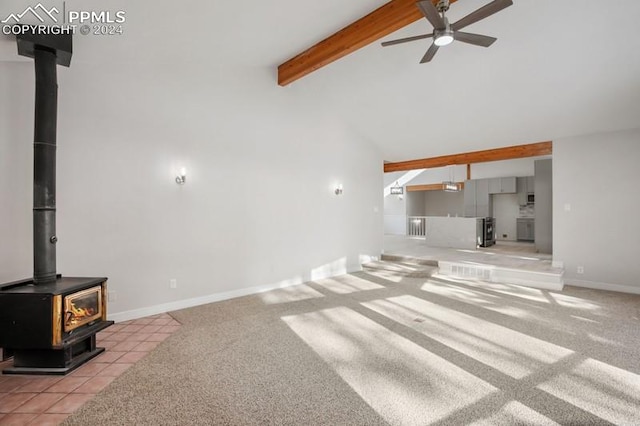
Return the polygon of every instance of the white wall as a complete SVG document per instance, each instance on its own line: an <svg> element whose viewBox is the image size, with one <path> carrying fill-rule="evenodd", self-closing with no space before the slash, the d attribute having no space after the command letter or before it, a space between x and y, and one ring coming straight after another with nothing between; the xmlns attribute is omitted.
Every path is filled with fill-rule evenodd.
<svg viewBox="0 0 640 426"><path fill-rule="evenodd" d="M272 71L264 68L221 69L167 64L161 67L132 62L124 65L94 64L79 60L69 69L59 69L58 182L58 272L68 276L109 276L109 290L117 293L117 300L109 305L112 314L154 306L178 306L173 302L201 298L217 294L237 294L254 287L286 284L357 269L365 258L382 253L382 157L377 149L324 115L307 96L276 86ZM5 176L0 181L0 282L31 277L31 206L34 64L0 63L0 168ZM183 187L174 183L175 173L181 167L187 167L187 182ZM333 194L336 183L344 184L344 196ZM170 278L178 279L178 289L169 289Z"/></svg>
<svg viewBox="0 0 640 426"><path fill-rule="evenodd" d="M425 216L425 199L427 191L412 191L406 193L407 216Z"/></svg>
<svg viewBox="0 0 640 426"><path fill-rule="evenodd" d="M32 255L32 219L33 197L32 173L33 167L33 101L35 92L33 84L27 84L22 75L31 75L33 80L33 64L28 63L7 65L0 61L0 135L0 169L2 173L0 180L0 282L25 278L33 276ZM21 100L31 98L31 103ZM30 132L30 136L25 139L25 135Z"/></svg>
<svg viewBox="0 0 640 426"><path fill-rule="evenodd" d="M383 174L383 178L384 186L395 184L398 180L402 178L407 172L401 171L403 172L397 172L385 173Z"/></svg>
<svg viewBox="0 0 640 426"><path fill-rule="evenodd" d="M384 233L391 235L406 235L407 197L406 192L405 195L401 197L395 195L391 195L384 197Z"/></svg>
<svg viewBox="0 0 640 426"><path fill-rule="evenodd" d="M393 195L388 195L384 197L384 234L393 235L406 235L407 198L406 187L403 186L405 190L403 196ZM383 181L384 187L391 185L395 186L396 182L406 175L407 172L394 172L392 173L384 173ZM382 186L380 190L382 194ZM397 184L402 186L400 183Z"/></svg>
<svg viewBox="0 0 640 426"><path fill-rule="evenodd" d="M549 156L542 156L538 157L533 157L500 161L471 164L471 179L479 179L499 177L507 177L516 176L520 177L525 176L534 176L534 160L550 158Z"/></svg>
<svg viewBox="0 0 640 426"><path fill-rule="evenodd" d="M426 216L449 216L453 217L457 216L464 217L464 192L425 191L424 202L424 211Z"/></svg>
<svg viewBox="0 0 640 426"><path fill-rule="evenodd" d="M640 129L610 133L606 133L554 140L553 167L553 238L554 260L564 262L566 283L640 293L640 223L636 218L640 208L640 192L638 186L640 175L638 164L640 157ZM584 266L584 275L576 274L577 266Z"/></svg>

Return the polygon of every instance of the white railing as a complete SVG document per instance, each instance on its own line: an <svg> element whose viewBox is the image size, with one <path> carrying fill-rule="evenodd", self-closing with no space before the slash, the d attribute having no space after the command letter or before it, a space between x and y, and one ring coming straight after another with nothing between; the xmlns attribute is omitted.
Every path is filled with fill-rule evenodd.
<svg viewBox="0 0 640 426"><path fill-rule="evenodd" d="M422 237L426 236L426 222L427 216L407 216L407 236L412 237Z"/></svg>

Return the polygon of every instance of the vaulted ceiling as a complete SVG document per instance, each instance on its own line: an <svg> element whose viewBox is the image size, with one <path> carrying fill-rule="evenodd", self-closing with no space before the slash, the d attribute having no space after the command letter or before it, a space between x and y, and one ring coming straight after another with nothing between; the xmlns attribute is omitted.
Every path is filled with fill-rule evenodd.
<svg viewBox="0 0 640 426"><path fill-rule="evenodd" d="M271 75L274 96L289 96L322 108L326 115L342 121L354 134L379 146L386 160L397 161L551 140L566 136L637 127L640 110L640 1L634 0L601 1L589 0L514 0L514 5L465 29L499 38L489 49L458 43L442 48L430 64L417 64L432 41L426 40L384 48L376 41L284 87L277 86L277 66L387 2L380 0L326 0L320 1L276 0L248 3L217 0L157 1L151 7L142 2L85 0L86 7L127 9L127 36L116 40L77 39L75 61L94 65L119 63L123 70L142 62L185 69L210 70L213 79L243 69L260 70ZM458 0L447 13L452 22L485 4L490 0ZM431 32L431 25L424 18L380 40L388 40ZM15 45L6 37L0 38L0 61L16 61ZM16 6L25 3L17 0L2 3Z"/></svg>
<svg viewBox="0 0 640 426"><path fill-rule="evenodd" d="M304 91L308 87L323 87L323 94L360 133L381 146L388 160L394 161L555 139L561 137L637 126L640 108L640 28L635 22L640 16L640 2L620 1L613 4L591 1L515 0L514 5L472 26L467 30L497 37L498 41L488 49L457 43L441 49L431 63L419 66L418 62L431 42L427 40L386 48L374 43L294 83ZM461 0L451 6L449 13L451 21L463 16L488 2L478 0ZM420 20L382 40L431 32L431 28L427 20Z"/></svg>

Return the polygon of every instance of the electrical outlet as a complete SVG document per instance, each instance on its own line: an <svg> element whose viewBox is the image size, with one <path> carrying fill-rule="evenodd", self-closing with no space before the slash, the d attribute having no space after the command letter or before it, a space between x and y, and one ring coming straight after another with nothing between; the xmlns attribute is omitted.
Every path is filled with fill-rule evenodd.
<svg viewBox="0 0 640 426"><path fill-rule="evenodd" d="M108 302L113 302L117 301L117 293L114 291L108 291L107 294L107 298Z"/></svg>
<svg viewBox="0 0 640 426"><path fill-rule="evenodd" d="M577 273L580 274L584 274L584 266L577 266Z"/></svg>
<svg viewBox="0 0 640 426"><path fill-rule="evenodd" d="M177 280L175 279L170 279L169 287L172 289L176 289L177 287Z"/></svg>
<svg viewBox="0 0 640 426"><path fill-rule="evenodd" d="M508 234L502 234L503 239L504 238L508 238Z"/></svg>

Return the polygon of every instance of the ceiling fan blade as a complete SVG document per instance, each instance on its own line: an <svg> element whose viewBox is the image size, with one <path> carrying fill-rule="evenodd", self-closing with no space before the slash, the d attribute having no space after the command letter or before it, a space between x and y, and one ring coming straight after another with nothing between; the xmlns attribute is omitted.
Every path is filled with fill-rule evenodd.
<svg viewBox="0 0 640 426"><path fill-rule="evenodd" d="M475 45L484 47L488 47L496 41L497 39L493 37L482 35L456 31L454 33L454 38L455 40Z"/></svg>
<svg viewBox="0 0 640 426"><path fill-rule="evenodd" d="M435 29L445 29L445 23L439 13L430 0L418 1L417 5L420 10L425 17L431 24Z"/></svg>
<svg viewBox="0 0 640 426"><path fill-rule="evenodd" d="M384 47L413 41L433 37L433 34L423 34L425 35L421 35L404 38L390 41L383 42L382 45Z"/></svg>
<svg viewBox="0 0 640 426"><path fill-rule="evenodd" d="M420 62L420 64L422 64L431 61L434 56L440 47L436 46L438 45L432 44Z"/></svg>
<svg viewBox="0 0 640 426"><path fill-rule="evenodd" d="M463 28L487 17L498 12L503 9L513 4L513 0L495 0L490 3L480 8L459 20L451 25L452 29L459 30Z"/></svg>

